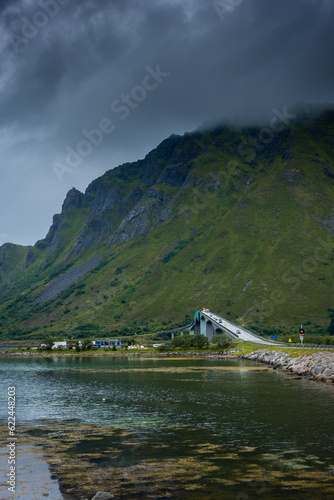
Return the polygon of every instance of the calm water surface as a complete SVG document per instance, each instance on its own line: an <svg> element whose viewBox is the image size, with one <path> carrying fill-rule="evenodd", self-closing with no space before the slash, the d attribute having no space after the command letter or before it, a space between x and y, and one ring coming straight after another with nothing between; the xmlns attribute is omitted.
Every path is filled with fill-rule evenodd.
<svg viewBox="0 0 334 500"><path fill-rule="evenodd" d="M136 453L120 451L115 462L109 453L102 467L133 467L156 459L170 468L171 460L184 460L184 470L193 466L193 477L176 475L171 479L166 472L165 496L149 496L149 485L145 496L145 480L140 491L129 484L123 487L128 491L116 498L156 498L211 499L286 498L333 499L334 459L334 387L323 384L293 378L278 372L249 370L255 363L209 359L124 358L54 358L0 359L1 397L1 420L6 421L7 386L15 386L17 395L16 413L19 426L55 423L68 429L71 418L76 425L93 424L99 427L124 429L132 433L132 442L137 440ZM95 443L84 441L73 446L70 452L79 455L94 450L104 453L113 438L99 439ZM206 470L200 470L203 463L207 464ZM311 477L312 485L306 485Z"/></svg>

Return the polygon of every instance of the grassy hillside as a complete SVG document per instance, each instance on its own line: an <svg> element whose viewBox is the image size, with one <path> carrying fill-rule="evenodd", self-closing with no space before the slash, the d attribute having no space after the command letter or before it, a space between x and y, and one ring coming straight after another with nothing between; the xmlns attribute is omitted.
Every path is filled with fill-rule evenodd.
<svg viewBox="0 0 334 500"><path fill-rule="evenodd" d="M4 245L0 250L0 329L2 338L35 338L47 335L85 336L160 330L168 326L185 324L198 308L205 306L231 319L268 333L280 328L289 331L297 328L300 322L307 323L309 331L318 334L326 333L333 310L334 214L334 115L329 112L319 118L303 119L262 142L260 128L235 130L224 127L207 132L198 132L181 137L171 136L143 160L109 171L91 184L84 195L72 189L64 203L62 213L56 216L46 239L29 248ZM50 300L42 301L44 296L53 296ZM42 295L45 289L51 295Z"/></svg>

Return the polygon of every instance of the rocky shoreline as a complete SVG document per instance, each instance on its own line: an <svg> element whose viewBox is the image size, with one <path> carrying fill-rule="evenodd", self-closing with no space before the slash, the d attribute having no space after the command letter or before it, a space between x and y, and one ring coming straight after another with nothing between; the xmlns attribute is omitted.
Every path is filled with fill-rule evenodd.
<svg viewBox="0 0 334 500"><path fill-rule="evenodd" d="M238 356L240 359L244 359L272 365L274 369L279 369L303 377L313 380L330 383L334 383L334 353L321 351L323 352L308 354L295 358L291 358L287 353L283 352L263 350L259 350L251 353Z"/></svg>

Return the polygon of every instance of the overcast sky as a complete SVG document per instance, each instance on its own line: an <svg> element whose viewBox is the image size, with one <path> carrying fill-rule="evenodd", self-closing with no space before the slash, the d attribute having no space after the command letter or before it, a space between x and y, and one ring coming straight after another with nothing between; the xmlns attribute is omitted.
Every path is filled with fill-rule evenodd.
<svg viewBox="0 0 334 500"><path fill-rule="evenodd" d="M91 181L119 164L140 159L172 133L182 134L213 120L255 120L264 113L270 116L271 110L298 102L334 102L334 0L167 0L1 0L0 5L0 107L0 204L0 244L8 241L19 244L32 244L46 235L54 213L58 213L68 190L74 186L83 192Z"/></svg>

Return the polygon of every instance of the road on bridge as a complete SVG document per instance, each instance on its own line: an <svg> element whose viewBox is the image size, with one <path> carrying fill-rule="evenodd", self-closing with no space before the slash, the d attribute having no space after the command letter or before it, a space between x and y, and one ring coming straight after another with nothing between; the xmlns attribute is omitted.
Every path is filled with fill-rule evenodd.
<svg viewBox="0 0 334 500"><path fill-rule="evenodd" d="M213 323L215 327L218 327L226 331L227 334L231 333L233 337L244 341L262 345L278 346L286 344L278 342L270 341L259 336L240 326L235 324L228 320L210 311L203 311L202 309L201 314Z"/></svg>

